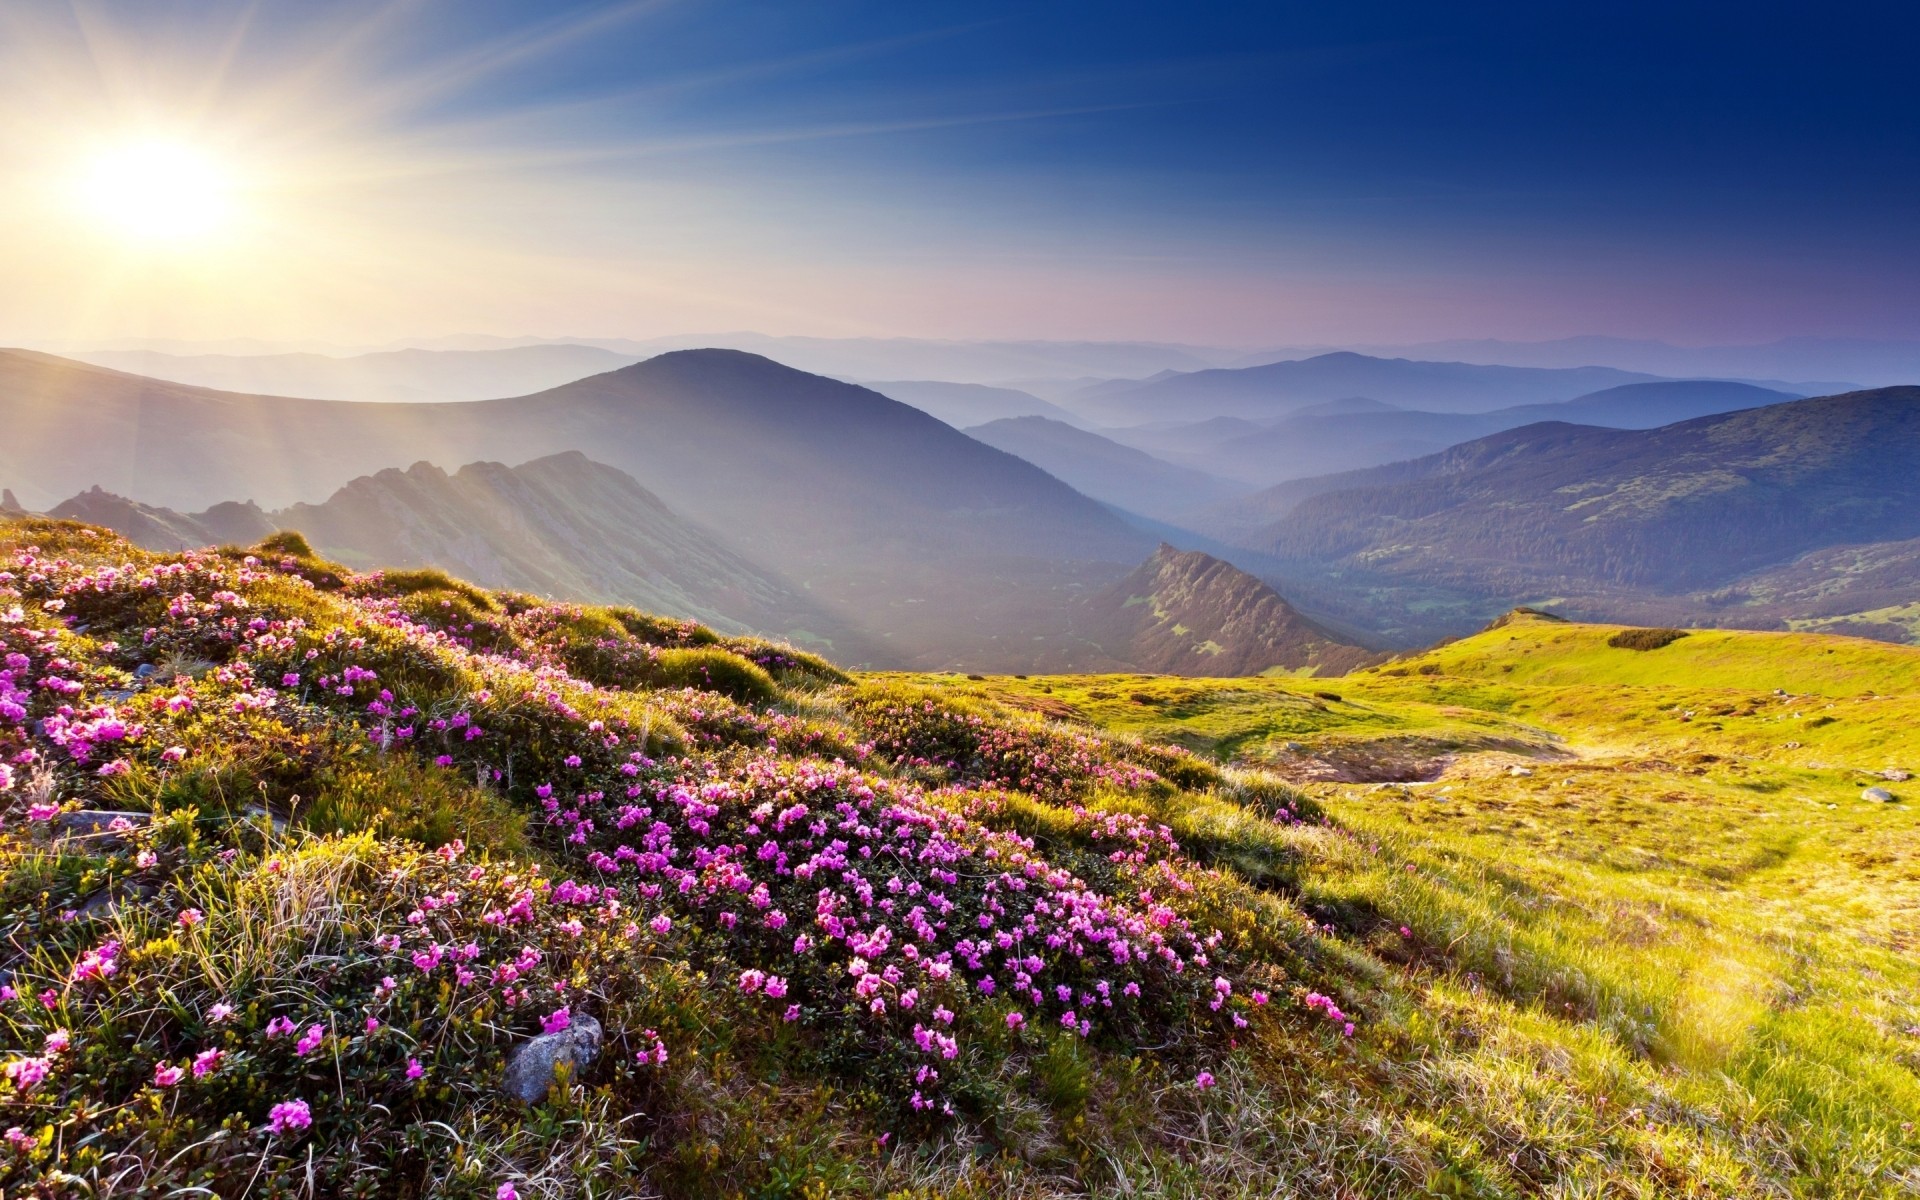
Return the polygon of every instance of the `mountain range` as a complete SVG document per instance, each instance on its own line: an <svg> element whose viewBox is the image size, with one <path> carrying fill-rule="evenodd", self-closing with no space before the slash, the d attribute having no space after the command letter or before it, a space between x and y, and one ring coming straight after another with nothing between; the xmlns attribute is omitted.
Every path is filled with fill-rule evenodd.
<svg viewBox="0 0 1920 1200"><path fill-rule="evenodd" d="M941 669L1129 669L1170 659L1151 647L1153 629L1095 619L1095 607L1166 540L1252 570L1350 647L1448 637L1517 602L1559 602L1581 616L1752 624L1843 623L1891 637L1911 627L1915 495L1892 465L1912 461L1909 388L1800 401L1750 384L1646 379L1550 401L1446 412L1354 391L1355 375L1422 388L1426 401L1483 406L1492 394L1555 392L1593 382L1593 373L1374 360L1345 355L1278 365L1284 412L1153 421L1098 431L1032 412L958 428L880 393L732 350L670 352L522 397L438 403L367 403L243 394L163 381L34 352L0 351L0 479L23 503L109 524L153 545L250 540L261 528L297 526L347 562L401 566L430 562L499 586L638 604L832 647L845 662ZM889 385L931 406L1047 406L1025 392L927 381ZM1109 388L1081 405L1135 402L1141 389ZM1165 374L1151 389L1192 382L1191 374ZM1249 494L1230 476L1277 485Z"/></svg>
<svg viewBox="0 0 1920 1200"><path fill-rule="evenodd" d="M1655 381L1656 376L1599 367L1544 369L1374 358L1344 351L1303 359L1235 369L1215 369L1166 375L1124 387L1112 385L1080 392L1064 403L1100 426L1117 427L1163 420L1198 420L1211 417L1276 418L1315 403L1357 397L1435 412L1485 412L1516 405L1559 402L1623 384Z"/></svg>
<svg viewBox="0 0 1920 1200"><path fill-rule="evenodd" d="M933 666L1025 662L1035 623L1067 597L1107 586L1151 552L1155 540L1043 471L877 393L734 351L681 351L522 398L442 404L372 404L240 395L156 381L29 352L0 352L0 476L33 508L95 485L184 513L238 498L272 508L319 500L352 478L418 462L519 461L575 449L634 476L676 512L716 532L737 550L887 646L886 661Z"/></svg>
<svg viewBox="0 0 1920 1200"><path fill-rule="evenodd" d="M1412 410L1360 397L1313 404L1276 421L1261 422L1222 416L1185 426L1146 426L1107 432L1114 439L1185 466L1260 485L1417 458L1472 439L1542 421L1555 420L1614 428L1652 428L1678 421L1800 398L1801 394L1724 381L1686 380L1625 384L1557 403L1520 405L1484 413L1459 413Z"/></svg>
<svg viewBox="0 0 1920 1200"><path fill-rule="evenodd" d="M1777 404L1644 430L1609 430L1549 421L1511 430L1407 462L1284 484L1217 509L1203 528L1272 557L1307 578L1336 579L1375 608L1374 628L1390 627L1402 637L1445 634L1512 602L1555 602L1577 614L1661 611L1670 618L1773 625L1799 618L1809 609L1806 556L1852 551L1856 567L1826 574L1818 607L1828 620L1884 608L1911 569L1909 541L1920 537L1920 474L1905 467L1920 458L1920 388L1890 388Z"/></svg>

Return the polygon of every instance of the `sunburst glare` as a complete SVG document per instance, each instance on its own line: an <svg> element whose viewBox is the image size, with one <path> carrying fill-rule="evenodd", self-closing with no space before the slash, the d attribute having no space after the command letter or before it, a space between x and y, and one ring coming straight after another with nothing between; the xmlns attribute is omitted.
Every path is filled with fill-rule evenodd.
<svg viewBox="0 0 1920 1200"><path fill-rule="evenodd" d="M131 242L157 247L202 243L232 228L239 216L237 173L216 155L186 141L156 137L142 137L109 143L87 157L76 172L71 192L77 213L103 230Z"/></svg>

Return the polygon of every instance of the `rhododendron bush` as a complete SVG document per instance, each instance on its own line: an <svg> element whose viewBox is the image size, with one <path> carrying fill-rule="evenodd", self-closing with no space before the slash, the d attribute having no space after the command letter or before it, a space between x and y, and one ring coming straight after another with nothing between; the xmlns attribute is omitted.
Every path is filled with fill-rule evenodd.
<svg viewBox="0 0 1920 1200"><path fill-rule="evenodd" d="M1311 925L1187 856L1153 807L1212 776L1191 757L952 706L902 688L854 683L812 654L640 614L485 593L429 572L359 575L317 560L295 537L242 551L152 555L77 525L17 523L0 574L0 802L5 808L0 1181L8 1188L294 1193L310 1175L321 1194L495 1194L567 1149L585 1180L612 1164L638 1178L704 1178L716 1092L804 1078L840 1097L806 1118L893 1139L990 1138L1020 1093L1049 1086L1010 1064L1117 1056L1194 1093L1257 1039L1281 1036L1270 1000L1293 993L1281 965ZM512 1047L588 1015L605 1029L604 1049L531 1113L499 1094Z"/></svg>

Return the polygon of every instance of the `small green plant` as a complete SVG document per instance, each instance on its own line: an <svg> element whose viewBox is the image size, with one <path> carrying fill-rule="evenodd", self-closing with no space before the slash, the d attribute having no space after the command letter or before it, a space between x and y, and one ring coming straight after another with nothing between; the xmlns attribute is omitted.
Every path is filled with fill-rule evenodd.
<svg viewBox="0 0 1920 1200"><path fill-rule="evenodd" d="M1607 639L1607 643L1610 647L1640 651L1651 651L1660 649L1689 636L1688 631L1670 628L1630 628L1619 631Z"/></svg>

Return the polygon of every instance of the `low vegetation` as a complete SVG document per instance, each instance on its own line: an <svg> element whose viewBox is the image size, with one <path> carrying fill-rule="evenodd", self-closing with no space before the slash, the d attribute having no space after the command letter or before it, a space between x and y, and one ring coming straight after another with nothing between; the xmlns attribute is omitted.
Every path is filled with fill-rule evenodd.
<svg viewBox="0 0 1920 1200"><path fill-rule="evenodd" d="M1915 698L1859 692L1886 664L1781 652L1785 697L1719 683L1737 649L1702 633L1648 656L1606 647L1607 630L1524 620L1422 659L1315 685L1271 679L848 677L815 656L636 612L546 603L422 572L366 576L317 559L303 543L159 556L71 522L0 524L0 971L0 1185L10 1195L707 1196L1902 1195L1920 1186L1914 818L1899 775ZM528 1104L502 1090L528 1049L592 1032L593 1054L557 1064ZM1675 679L1542 678L1598 655ZM1371 755L1437 785L1344 782ZM1872 766L1898 796L1868 806L1848 772Z"/></svg>

